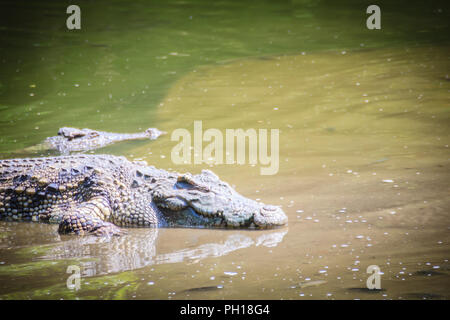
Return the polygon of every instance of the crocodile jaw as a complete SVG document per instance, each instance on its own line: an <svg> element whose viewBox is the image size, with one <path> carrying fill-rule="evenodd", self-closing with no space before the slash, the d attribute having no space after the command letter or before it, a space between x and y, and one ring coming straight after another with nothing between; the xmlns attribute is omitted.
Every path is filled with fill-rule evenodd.
<svg viewBox="0 0 450 320"><path fill-rule="evenodd" d="M235 208L232 210L219 210L216 212L206 211L202 208L194 205L185 206L178 208L173 207L169 208L162 204L157 205L168 226L206 227L229 228L239 228L262 229L279 227L287 224L287 216L280 207L262 204L251 201L254 205L243 206L241 210Z"/></svg>

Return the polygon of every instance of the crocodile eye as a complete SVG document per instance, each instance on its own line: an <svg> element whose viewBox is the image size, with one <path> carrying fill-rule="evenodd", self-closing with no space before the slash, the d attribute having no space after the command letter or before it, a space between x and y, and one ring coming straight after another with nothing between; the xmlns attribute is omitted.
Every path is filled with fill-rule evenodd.
<svg viewBox="0 0 450 320"><path fill-rule="evenodd" d="M203 184L194 178L192 175L188 174L182 174L184 175L179 175L177 178L177 182L175 186L176 188L181 189L194 189L205 192L209 192L211 190L208 186Z"/></svg>
<svg viewBox="0 0 450 320"><path fill-rule="evenodd" d="M94 138L94 137L98 137L99 135L99 133L95 131L94 132L90 132L89 135L89 137Z"/></svg>
<svg viewBox="0 0 450 320"><path fill-rule="evenodd" d="M194 186L188 183L179 181L175 184L175 188L178 189L182 189L189 190L194 188Z"/></svg>

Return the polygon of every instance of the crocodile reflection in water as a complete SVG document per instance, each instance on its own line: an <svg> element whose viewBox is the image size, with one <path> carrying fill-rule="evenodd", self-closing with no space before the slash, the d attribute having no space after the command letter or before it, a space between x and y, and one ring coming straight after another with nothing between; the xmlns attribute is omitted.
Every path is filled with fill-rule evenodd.
<svg viewBox="0 0 450 320"><path fill-rule="evenodd" d="M167 235L168 229L133 229L132 233L119 237L108 238L88 237L62 237L68 241L61 241L51 246L47 253L38 259L52 261L77 259L82 269L82 276L92 276L134 270L148 266L175 263L195 263L207 258L224 256L238 250L255 246L274 247L281 243L288 230L252 232L238 232L230 234L225 237L222 234L195 247L186 247L186 243L190 242L183 233L177 231L177 237L182 238L177 240L176 248L162 249L156 244L166 242L165 238L171 238L172 232L181 230L172 230ZM184 244L185 248L180 248L180 244Z"/></svg>

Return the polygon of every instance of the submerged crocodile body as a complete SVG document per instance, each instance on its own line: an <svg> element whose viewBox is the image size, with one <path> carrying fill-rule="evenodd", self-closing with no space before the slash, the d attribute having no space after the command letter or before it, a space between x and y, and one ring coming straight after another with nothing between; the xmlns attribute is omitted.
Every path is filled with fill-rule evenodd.
<svg viewBox="0 0 450 320"><path fill-rule="evenodd" d="M149 139L153 140L166 133L155 128L150 128L140 133L127 134L106 132L88 129L81 129L66 127L64 127L59 129L57 136L49 137L40 144L32 149L56 150L63 155L67 155L73 152L81 152L88 151L100 148L116 142L127 140L145 139Z"/></svg>
<svg viewBox="0 0 450 320"><path fill-rule="evenodd" d="M239 194L209 170L203 170L199 175L183 174L157 169L142 162L130 162L126 158L107 155L72 155L56 157L0 160L0 217L9 220L26 220L59 223L59 233L114 235L122 233L122 226L168 227L172 226L191 227L214 227L269 228L287 224L287 217L280 207L268 205L251 200Z"/></svg>

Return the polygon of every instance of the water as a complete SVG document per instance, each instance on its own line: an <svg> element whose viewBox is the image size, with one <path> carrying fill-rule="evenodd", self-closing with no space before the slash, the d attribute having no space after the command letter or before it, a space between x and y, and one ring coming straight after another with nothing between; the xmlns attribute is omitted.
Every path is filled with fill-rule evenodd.
<svg viewBox="0 0 450 320"><path fill-rule="evenodd" d="M213 165L212 170L246 196L282 206L290 219L287 228L265 231L186 229L130 229L127 236L110 240L57 235L57 225L0 222L0 298L31 299L124 299L449 299L449 290L449 124L449 77L448 6L443 2L409 5L381 3L383 21L381 33L364 28L365 6L353 1L339 6L330 2L293 1L289 2L193 2L171 1L151 5L146 2L82 3L82 31L65 31L65 7L56 3L41 4L7 3L2 10L0 57L0 158L43 155L23 150L56 133L62 125L121 132L135 132L152 126L170 133L157 140L125 142L95 151L145 160L160 168L197 173L209 165L175 165L169 156L176 142L170 140L171 131L183 127L192 132L194 120L202 120L205 129L250 128L280 129L280 166L277 175L261 176L257 165ZM368 265L378 265L382 271L380 291L369 291L366 287ZM81 290L73 291L66 288L68 265L81 266Z"/></svg>

